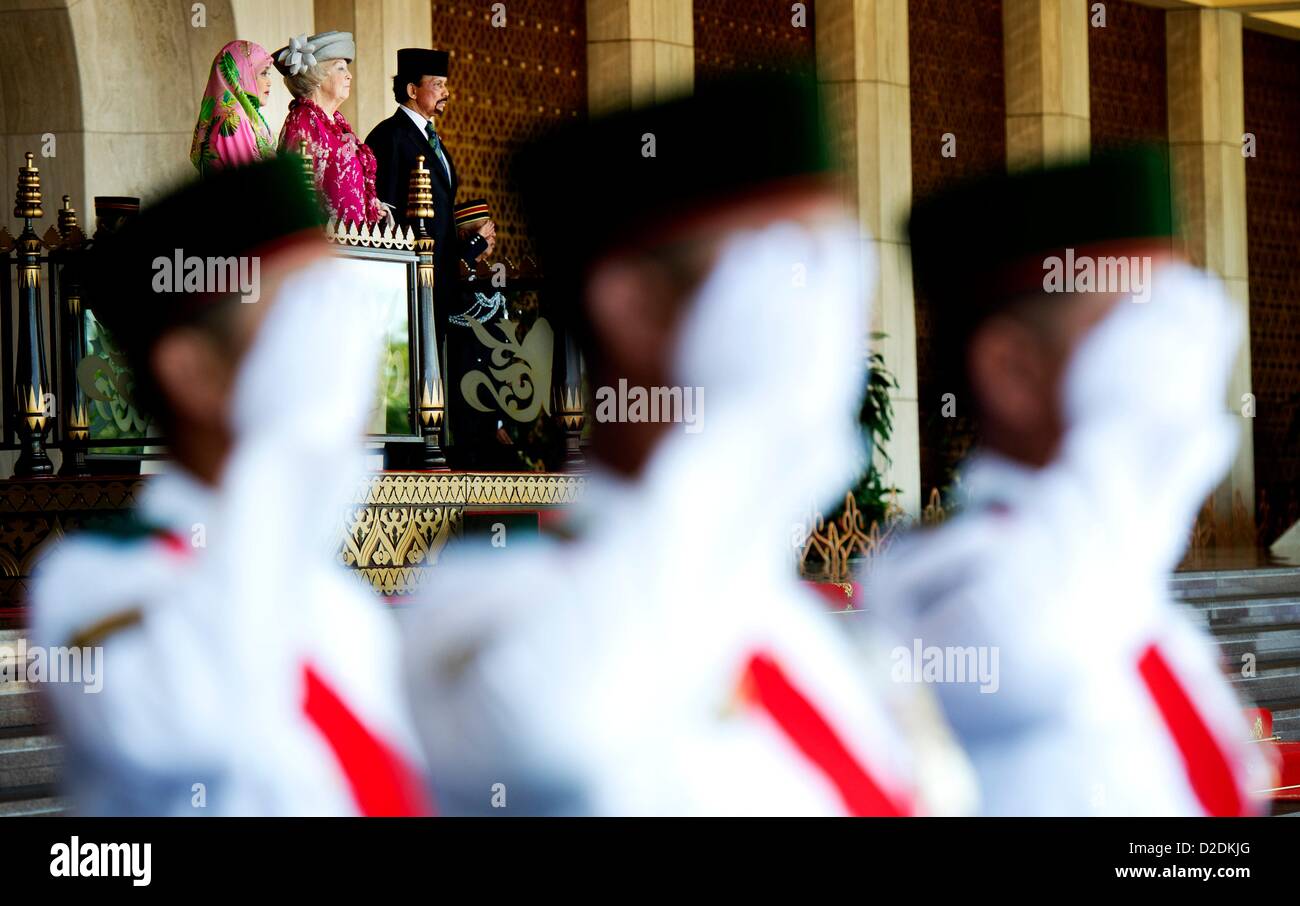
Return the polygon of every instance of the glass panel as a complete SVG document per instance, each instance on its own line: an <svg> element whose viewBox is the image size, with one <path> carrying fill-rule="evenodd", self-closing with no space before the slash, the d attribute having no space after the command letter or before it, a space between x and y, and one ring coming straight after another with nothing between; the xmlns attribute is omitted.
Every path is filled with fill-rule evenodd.
<svg viewBox="0 0 1300 906"><path fill-rule="evenodd" d="M410 342L408 265L405 261L373 260L348 256L339 258L345 267L354 270L359 283L366 287L367 298L358 301L371 301L375 303L385 326L385 351L381 366L379 390L368 423L368 433L406 435L414 433L410 384Z"/></svg>
<svg viewBox="0 0 1300 906"><path fill-rule="evenodd" d="M159 431L138 409L133 399L134 379L124 359L107 330L98 322L93 312L87 310L84 315L88 354L80 362L77 371L77 380L86 396L89 408L89 438L93 441L124 439L140 440L159 437ZM143 453L142 446L128 446L119 447L97 447L95 452Z"/></svg>
<svg viewBox="0 0 1300 906"><path fill-rule="evenodd" d="M378 308L385 326L385 346L376 396L367 424L369 433L406 435L413 434L410 391L410 343L408 269L406 262L340 257L344 267L353 268ZM90 411L90 439L94 441L158 439L161 431L143 415L133 400L134 379L110 333L101 325L90 310L84 313L88 353L78 366L77 379L86 394ZM96 446L95 452L137 454L145 452L142 444L118 446ZM328 403L321 410L328 413Z"/></svg>

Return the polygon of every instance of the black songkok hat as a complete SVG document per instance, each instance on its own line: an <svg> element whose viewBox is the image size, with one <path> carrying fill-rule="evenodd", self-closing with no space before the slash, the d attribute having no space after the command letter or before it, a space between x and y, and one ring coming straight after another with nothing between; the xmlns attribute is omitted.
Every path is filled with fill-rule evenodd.
<svg viewBox="0 0 1300 906"><path fill-rule="evenodd" d="M449 53L445 51L420 48L402 48L397 51L397 75L401 81L418 83L423 76L447 77L449 73Z"/></svg>
<svg viewBox="0 0 1300 906"><path fill-rule="evenodd" d="M1020 296L1042 290L1046 261L1073 249L1075 255L1123 255L1135 245L1168 245L1175 232L1169 169L1164 152L1146 146L1095 155L1091 160L986 176L951 187L914 204L908 226L915 282L953 338L961 343L980 322Z"/></svg>
<svg viewBox="0 0 1300 906"><path fill-rule="evenodd" d="M191 182L151 205L110 235L95 241L88 256L84 295L87 305L123 346L136 353L147 349L167 330L194 320L218 300L230 296L205 286L202 292L184 292L181 276L172 265L179 255L182 261L197 258L207 261L244 256L269 257L282 243L307 231L317 232L323 223L314 191L307 186L301 158L289 153L274 159L220 171L200 181ZM159 278L166 270L171 280Z"/></svg>
<svg viewBox="0 0 1300 906"><path fill-rule="evenodd" d="M809 76L768 72L755 75L733 76L699 86L693 95L562 126L524 148L515 159L515 175L529 229L548 279L574 292L587 265L609 250L654 234L657 229L750 194L810 177L824 177L830 167L825 117L815 81Z"/></svg>

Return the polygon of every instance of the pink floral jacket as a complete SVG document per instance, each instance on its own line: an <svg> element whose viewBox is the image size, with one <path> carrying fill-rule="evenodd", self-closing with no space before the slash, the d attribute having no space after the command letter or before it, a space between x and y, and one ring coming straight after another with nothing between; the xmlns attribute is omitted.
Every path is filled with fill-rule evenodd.
<svg viewBox="0 0 1300 906"><path fill-rule="evenodd" d="M327 215L335 217L342 223L376 223L383 219L384 210L377 196L375 187L376 159L370 148L361 142L343 115L336 111L331 119L315 102L308 99L293 100L279 137L278 150L297 153L303 140L307 142L307 151L313 161L316 185Z"/></svg>

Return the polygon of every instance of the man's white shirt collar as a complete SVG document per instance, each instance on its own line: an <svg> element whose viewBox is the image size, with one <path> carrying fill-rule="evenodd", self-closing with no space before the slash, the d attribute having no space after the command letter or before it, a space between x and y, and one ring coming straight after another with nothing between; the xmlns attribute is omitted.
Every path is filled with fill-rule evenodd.
<svg viewBox="0 0 1300 906"><path fill-rule="evenodd" d="M406 105L402 105L398 108L408 115L422 133L426 133L426 126L431 121L421 113Z"/></svg>
<svg viewBox="0 0 1300 906"><path fill-rule="evenodd" d="M420 131L425 134L427 142L427 125L432 121L422 114L406 105L401 105L399 109L403 110L411 119ZM440 160L448 177L450 178L450 166L444 155Z"/></svg>

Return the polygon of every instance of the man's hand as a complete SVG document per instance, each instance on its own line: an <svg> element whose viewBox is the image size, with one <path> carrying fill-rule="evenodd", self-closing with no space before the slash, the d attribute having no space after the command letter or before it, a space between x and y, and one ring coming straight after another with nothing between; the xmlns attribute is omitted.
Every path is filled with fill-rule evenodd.
<svg viewBox="0 0 1300 906"><path fill-rule="evenodd" d="M488 220L477 230L478 234L486 241L487 245L482 255L490 254L493 250L495 246L495 238L496 228L493 221Z"/></svg>

